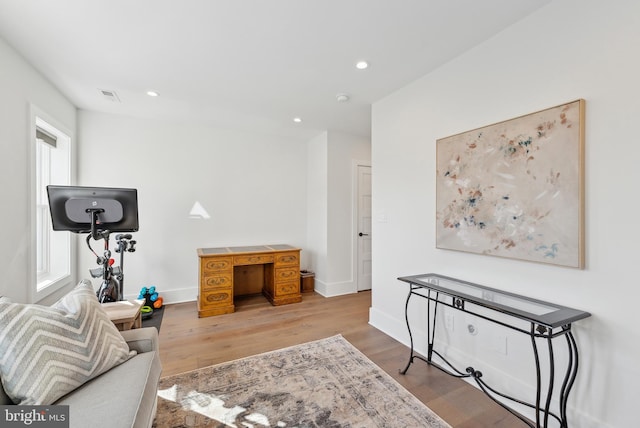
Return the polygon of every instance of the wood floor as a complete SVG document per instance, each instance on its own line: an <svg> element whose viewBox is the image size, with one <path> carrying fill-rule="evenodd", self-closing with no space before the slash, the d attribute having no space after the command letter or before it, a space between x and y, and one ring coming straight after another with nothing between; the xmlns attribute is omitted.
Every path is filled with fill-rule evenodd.
<svg viewBox="0 0 640 428"><path fill-rule="evenodd" d="M207 366L334 335L340 334L445 420L453 427L468 428L498 427L503 428L516 428L525 426L522 422L493 402L480 391L464 382L416 360L405 376L397 372L406 365L409 353L408 348L368 324L371 292L361 292L356 294L327 298L314 293L304 293L302 303L273 307L261 295L236 300L236 313L198 319L196 302L166 305L160 333L160 355L163 366L163 377Z"/></svg>

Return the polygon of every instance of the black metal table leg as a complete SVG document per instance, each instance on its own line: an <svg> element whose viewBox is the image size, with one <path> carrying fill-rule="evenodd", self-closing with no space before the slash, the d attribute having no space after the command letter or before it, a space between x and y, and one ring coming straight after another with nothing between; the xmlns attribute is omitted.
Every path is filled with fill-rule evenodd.
<svg viewBox="0 0 640 428"><path fill-rule="evenodd" d="M578 365L578 349L574 338L568 326L564 328L565 332L565 337L567 341L567 346L569 353L569 357L566 374L560 391L560 406L561 428L568 428L567 416L566 411L569 394L572 388L577 375Z"/></svg>
<svg viewBox="0 0 640 428"><path fill-rule="evenodd" d="M405 307L405 319L409 335L410 341L410 353L409 360L405 368L399 371L400 374L404 375L413 361L414 355L414 347L413 338L411 330L410 325L408 314L408 306L412 293L411 286L406 300Z"/></svg>
<svg viewBox="0 0 640 428"><path fill-rule="evenodd" d="M555 376L555 362L551 334L549 334L547 338L547 342L549 353L549 383L544 412L544 427L548 427L548 421L550 413L550 406L553 393L554 382Z"/></svg>
<svg viewBox="0 0 640 428"><path fill-rule="evenodd" d="M431 290L428 290L428 299L427 304L428 308L427 313L427 331L428 345L427 362L430 363L432 362L432 358L434 347L435 336L436 322L438 303L439 292L435 294L433 314L431 318Z"/></svg>
<svg viewBox="0 0 640 428"><path fill-rule="evenodd" d="M540 415L539 408L540 410L541 392L541 372L539 355L537 345L535 340L536 336L535 329L535 324L531 322L531 331L530 336L534 355L536 375L536 397L534 411L535 409L535 427L538 428L540 427Z"/></svg>

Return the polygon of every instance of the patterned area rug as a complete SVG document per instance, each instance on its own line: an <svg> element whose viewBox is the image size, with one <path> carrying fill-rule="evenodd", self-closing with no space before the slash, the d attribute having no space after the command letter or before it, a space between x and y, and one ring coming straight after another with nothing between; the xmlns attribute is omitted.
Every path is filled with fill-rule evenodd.
<svg viewBox="0 0 640 428"><path fill-rule="evenodd" d="M342 337L338 335L332 337L160 379L158 409L154 427L365 427L421 427L452 428Z"/></svg>

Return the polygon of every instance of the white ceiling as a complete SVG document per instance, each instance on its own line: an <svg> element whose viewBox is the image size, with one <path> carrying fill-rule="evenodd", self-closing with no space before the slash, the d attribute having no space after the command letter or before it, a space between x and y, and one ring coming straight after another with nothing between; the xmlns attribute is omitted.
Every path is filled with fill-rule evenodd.
<svg viewBox="0 0 640 428"><path fill-rule="evenodd" d="M143 117L202 122L221 127L238 128L308 138L324 130L332 130L365 136L371 135L371 104L477 45L551 1L547 0L0 0L0 36L19 52L81 109ZM106 100L98 89L114 90L118 95L121 103ZM362 59L370 62L367 70L356 70L355 63ZM337 103L337 93L349 93L350 102ZM146 96L148 89L161 93L156 99ZM304 119L299 125L291 121L296 115Z"/></svg>

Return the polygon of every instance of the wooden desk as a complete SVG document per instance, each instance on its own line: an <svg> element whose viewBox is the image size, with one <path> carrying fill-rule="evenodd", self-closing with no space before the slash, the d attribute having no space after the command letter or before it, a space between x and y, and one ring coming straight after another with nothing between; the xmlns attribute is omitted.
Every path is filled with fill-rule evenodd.
<svg viewBox="0 0 640 428"><path fill-rule="evenodd" d="M106 303L101 305L109 317L109 318L120 331L133 329L141 327L141 308L145 300L135 300L133 301L122 301Z"/></svg>
<svg viewBox="0 0 640 428"><path fill-rule="evenodd" d="M300 289L300 249L289 245L261 245L257 246L206 248L199 248L197 252L199 259L199 281L198 316L204 317L235 312L234 295L261 293L274 305L280 305L300 302L302 299Z"/></svg>

